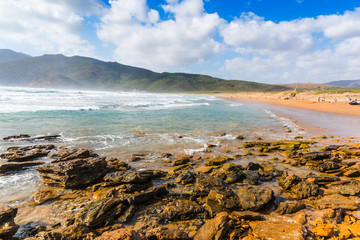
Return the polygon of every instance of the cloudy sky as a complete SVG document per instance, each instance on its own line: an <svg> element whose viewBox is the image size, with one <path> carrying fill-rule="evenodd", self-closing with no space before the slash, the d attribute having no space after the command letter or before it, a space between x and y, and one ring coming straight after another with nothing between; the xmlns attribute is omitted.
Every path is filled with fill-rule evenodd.
<svg viewBox="0 0 360 240"><path fill-rule="evenodd" d="M0 0L0 48L6 48L36 56L48 53L61 53L68 56L77 55L92 57L107 61L116 61L120 63L159 71L200 73L230 79L247 80L267 83L324 82L348 79L360 79L360 1L354 0L131 0Z"/></svg>

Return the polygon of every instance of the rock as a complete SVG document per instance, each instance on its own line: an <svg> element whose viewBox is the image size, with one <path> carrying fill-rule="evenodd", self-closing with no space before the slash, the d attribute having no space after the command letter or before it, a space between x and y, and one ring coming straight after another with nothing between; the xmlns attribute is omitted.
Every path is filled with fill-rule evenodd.
<svg viewBox="0 0 360 240"><path fill-rule="evenodd" d="M126 171L130 168L127 163L124 162L119 160L116 158L109 158L107 159L106 160L107 164L111 169L111 171Z"/></svg>
<svg viewBox="0 0 360 240"><path fill-rule="evenodd" d="M60 240L64 239L69 240L83 240L94 239L96 236L88 227L83 225L76 224L63 228L61 228L47 232L41 232L37 234L34 238L29 238L32 240Z"/></svg>
<svg viewBox="0 0 360 240"><path fill-rule="evenodd" d="M108 171L107 164L105 160L100 158L90 158L88 159L77 159L66 161L62 161L54 163L49 163L37 168L39 172L43 182L47 185L68 188L78 188L87 186L92 184L101 179Z"/></svg>
<svg viewBox="0 0 360 240"><path fill-rule="evenodd" d="M84 208L77 214L75 218L75 222L85 225L92 228L101 227L106 225L114 221L120 214L124 207L121 200L114 198L104 199L97 202L93 202L88 205Z"/></svg>
<svg viewBox="0 0 360 240"><path fill-rule="evenodd" d="M205 206L206 210L209 212L211 217L215 216L218 213L226 211L226 212L230 212L231 210L235 210L238 206L238 199L235 193L229 188L225 188L223 189L219 189L211 190L208 195Z"/></svg>
<svg viewBox="0 0 360 240"><path fill-rule="evenodd" d="M258 211L261 209L270 202L273 198L273 191L269 189L263 187L257 186L244 186L246 187L242 187L237 191L237 195L239 200L240 209L241 208L244 210Z"/></svg>
<svg viewBox="0 0 360 240"><path fill-rule="evenodd" d="M334 226L331 224L321 224L310 230L316 237L323 237L328 238L332 236L333 236L334 232Z"/></svg>
<svg viewBox="0 0 360 240"><path fill-rule="evenodd" d="M222 176L222 179L224 179L224 182L229 184L241 181L244 177L244 175L242 171L243 169L241 165L237 165L228 163L226 165L225 163L220 172Z"/></svg>
<svg viewBox="0 0 360 240"><path fill-rule="evenodd" d="M277 213L282 214L290 214L295 213L305 208L306 208L305 204L301 202L292 201L288 201L286 202L281 202L279 206L276 210Z"/></svg>
<svg viewBox="0 0 360 240"><path fill-rule="evenodd" d="M156 197L161 197L167 194L168 192L166 189L166 185L158 185L160 186L155 186L148 189L146 191L131 195L126 197L125 199L129 204L133 204L142 203L147 201Z"/></svg>
<svg viewBox="0 0 360 240"><path fill-rule="evenodd" d="M183 165L187 163L191 160L192 156L190 155L183 155L181 156L180 156L174 160L172 164L173 164L173 166Z"/></svg>
<svg viewBox="0 0 360 240"><path fill-rule="evenodd" d="M244 172L246 177L246 181L247 180L249 184L256 185L260 184L259 183L258 181L259 181L261 177L260 173L256 170L248 170Z"/></svg>
<svg viewBox="0 0 360 240"><path fill-rule="evenodd" d="M13 208L6 206L0 206L0 239L10 239L17 231L19 227L16 223L15 225L14 219L17 213L17 208Z"/></svg>
<svg viewBox="0 0 360 240"><path fill-rule="evenodd" d="M348 180L343 180L345 181L334 182L336 183L328 184L326 187L328 188L325 190L325 194L341 194L347 196L351 195L352 196L358 196L360 193L360 182L355 180L350 181Z"/></svg>
<svg viewBox="0 0 360 240"><path fill-rule="evenodd" d="M168 158L172 157L172 154L170 153L162 153L160 157L161 158Z"/></svg>
<svg viewBox="0 0 360 240"><path fill-rule="evenodd" d="M206 222L198 231L194 237L194 240L220 240L225 239L230 227L229 228L228 219L228 213L224 212L217 214L216 217L210 220L206 221Z"/></svg>
<svg viewBox="0 0 360 240"><path fill-rule="evenodd" d="M44 186L46 187L43 187L34 194L34 202L38 204L42 204L49 200L55 199L59 197L63 191L64 190L60 188L48 187Z"/></svg>
<svg viewBox="0 0 360 240"><path fill-rule="evenodd" d="M117 221L121 223L125 223L131 221L131 220L133 217L136 211L135 205L130 205L118 219Z"/></svg>
<svg viewBox="0 0 360 240"><path fill-rule="evenodd" d="M303 181L301 182L300 182L291 188L291 190L297 197L297 199L302 199L307 198L311 196L317 196L318 194L319 187L316 185Z"/></svg>
<svg viewBox="0 0 360 240"><path fill-rule="evenodd" d="M288 173L284 173L281 177L279 181L279 185L282 190L289 190L291 187L299 182L300 182L301 179L297 176L293 174L288 175Z"/></svg>
<svg viewBox="0 0 360 240"><path fill-rule="evenodd" d="M223 181L217 178L204 174L198 174L196 177L195 189L196 191L205 192L210 192L211 190L220 189L226 188L226 187Z"/></svg>
<svg viewBox="0 0 360 240"><path fill-rule="evenodd" d="M334 194L330 195L326 195L319 199L307 202L312 205L313 205L314 208L321 209L331 208L332 209L337 209L341 208L345 210L355 210L358 208L358 204L360 204L360 198L358 197L352 196L348 197L338 194Z"/></svg>
<svg viewBox="0 0 360 240"><path fill-rule="evenodd" d="M194 175L191 171L187 171L182 173L174 180L177 182L181 184L187 184L191 183L191 184L193 183L195 179Z"/></svg>
<svg viewBox="0 0 360 240"><path fill-rule="evenodd" d="M60 139L61 137L61 135L48 135L31 137L30 135L24 134L20 134L22 135L9 136L2 139L5 141L15 142L26 141L32 141L30 142L39 141L55 141Z"/></svg>
<svg viewBox="0 0 360 240"><path fill-rule="evenodd" d="M360 177L360 169L350 169L346 171L343 173L344 176L349 177Z"/></svg>
<svg viewBox="0 0 360 240"><path fill-rule="evenodd" d="M66 161L76 159L95 158L99 156L91 150L83 148L63 147L58 147L54 149L48 154L48 157L58 159L53 161L54 162Z"/></svg>
<svg viewBox="0 0 360 240"><path fill-rule="evenodd" d="M159 170L146 170L142 171L120 171L109 173L104 176L104 181L109 182L116 184L122 184L133 183L140 184L147 183L152 179L164 176L166 174L165 173Z"/></svg>
<svg viewBox="0 0 360 240"><path fill-rule="evenodd" d="M29 162L41 157L47 156L51 149L52 149L56 146L52 145L35 145L37 146L17 147L11 147L6 150L10 153L7 153L0 155L0 158L7 159L9 163L10 162Z"/></svg>
<svg viewBox="0 0 360 240"><path fill-rule="evenodd" d="M220 158L213 158L207 159L204 163L204 165L209 166L219 166L225 163L226 161L225 159L218 157Z"/></svg>
<svg viewBox="0 0 360 240"><path fill-rule="evenodd" d="M250 227L252 228L254 236L260 239L289 240L304 240L306 235L306 230L303 226L298 223L281 220L275 221L256 221L250 222Z"/></svg>
<svg viewBox="0 0 360 240"><path fill-rule="evenodd" d="M263 168L260 164L251 162L249 162L247 166L246 165L245 170L256 170L263 169Z"/></svg>
<svg viewBox="0 0 360 240"><path fill-rule="evenodd" d="M105 232L100 236L95 238L94 240L143 240L143 238L136 232L132 230L125 228L121 228L113 231Z"/></svg>
<svg viewBox="0 0 360 240"><path fill-rule="evenodd" d="M231 211L231 216L232 216L238 219L242 219L249 220L253 221L260 220L263 218L261 214L256 212L248 211L233 211L232 213Z"/></svg>
<svg viewBox="0 0 360 240"><path fill-rule="evenodd" d="M204 213L204 209L196 203L194 201L186 200L177 200L167 204L161 214L161 219L165 221L181 220L182 221L196 218L199 214Z"/></svg>
<svg viewBox="0 0 360 240"><path fill-rule="evenodd" d="M187 232L182 229L179 229L177 225L167 225L159 227L146 231L146 239L150 239L169 240L190 240L192 239Z"/></svg>
<svg viewBox="0 0 360 240"><path fill-rule="evenodd" d="M320 172L325 172L327 171L341 168L341 165L338 164L332 161L326 161L325 163L321 164L320 164L318 168Z"/></svg>
<svg viewBox="0 0 360 240"><path fill-rule="evenodd" d="M307 218L305 217L307 217L305 212L298 212L295 216L296 223L297 221L298 223L303 225L307 223Z"/></svg>
<svg viewBox="0 0 360 240"><path fill-rule="evenodd" d="M321 160L325 159L330 158L330 154L327 152L308 152L303 154L303 158L307 160Z"/></svg>
<svg viewBox="0 0 360 240"><path fill-rule="evenodd" d="M23 162L7 163L0 165L0 173L5 173L11 171L20 171L25 169L23 168L29 167L41 165L45 163L46 162L38 161L31 161L29 162Z"/></svg>

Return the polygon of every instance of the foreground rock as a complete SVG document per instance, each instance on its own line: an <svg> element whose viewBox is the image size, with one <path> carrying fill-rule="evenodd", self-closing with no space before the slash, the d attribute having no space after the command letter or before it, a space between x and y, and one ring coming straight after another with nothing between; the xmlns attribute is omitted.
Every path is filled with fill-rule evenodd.
<svg viewBox="0 0 360 240"><path fill-rule="evenodd" d="M101 158L88 158L86 159L77 159L66 161L62 161L43 165L37 169L39 172L43 182L47 185L59 187L70 188L78 188L87 186L96 182L101 179L108 172L107 165L106 161Z"/></svg>
<svg viewBox="0 0 360 240"><path fill-rule="evenodd" d="M206 222L199 230L196 234L194 238L194 240L220 240L225 239L228 233L230 227L228 223L228 213L224 212L217 214L216 217Z"/></svg>
<svg viewBox="0 0 360 240"><path fill-rule="evenodd" d="M14 219L17 213L17 209L6 206L0 206L0 239L10 239L17 231L19 227L16 223L15 225Z"/></svg>

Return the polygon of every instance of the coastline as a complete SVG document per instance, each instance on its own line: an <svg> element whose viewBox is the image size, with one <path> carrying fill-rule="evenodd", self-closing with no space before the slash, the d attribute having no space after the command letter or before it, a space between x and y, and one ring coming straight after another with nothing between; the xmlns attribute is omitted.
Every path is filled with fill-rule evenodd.
<svg viewBox="0 0 360 240"><path fill-rule="evenodd" d="M349 105L346 98L350 97L352 99L360 99L360 94L347 93L341 94L323 94L319 95L312 93L307 92L303 93L299 93L293 98L285 99L291 92L282 92L278 93L224 93L211 95L213 96L230 99L244 100L248 101L267 102L276 105L285 106L283 107L301 108L320 112L324 112L338 114L342 114L356 116L360 116L360 106ZM326 102L318 102L318 98L324 98ZM336 103L333 101L336 97Z"/></svg>
<svg viewBox="0 0 360 240"><path fill-rule="evenodd" d="M283 117L289 119L298 125L299 127L307 130L309 136L326 135L340 137L360 137L360 133L355 126L360 125L360 106L349 105L347 101L347 97L351 97L353 99L360 98L360 94L333 94L319 95L309 92L299 93L297 98L289 99L284 99L290 92L281 92L279 93L228 93L214 94L211 96L232 100L245 102L254 107L270 111L280 117ZM318 102L316 99L325 95L327 100L324 102ZM337 103L331 102L333 98L337 98Z"/></svg>

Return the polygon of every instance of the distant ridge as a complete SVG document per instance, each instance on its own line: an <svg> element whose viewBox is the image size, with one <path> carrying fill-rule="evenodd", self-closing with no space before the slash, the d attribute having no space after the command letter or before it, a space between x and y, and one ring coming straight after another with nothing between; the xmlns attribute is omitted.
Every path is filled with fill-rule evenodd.
<svg viewBox="0 0 360 240"><path fill-rule="evenodd" d="M109 90L141 91L158 92L218 92L241 91L277 91L288 90L288 87L244 81L226 80L198 74L176 73L158 73L145 69L120 64L116 62L105 62L91 58L78 56L68 57L60 54L56 55L47 55L37 57L23 57L22 59L0 63L0 85L13 86L49 87L61 88L84 89Z"/></svg>
<svg viewBox="0 0 360 240"><path fill-rule="evenodd" d="M23 53L16 52L12 50L8 49L0 49L0 63L8 62L13 61L14 61L26 58L30 58L31 56L28 55Z"/></svg>
<svg viewBox="0 0 360 240"><path fill-rule="evenodd" d="M360 88L360 80L342 80L338 81L334 81L326 83L327 84L335 86L351 88Z"/></svg>

